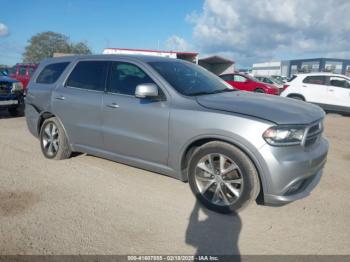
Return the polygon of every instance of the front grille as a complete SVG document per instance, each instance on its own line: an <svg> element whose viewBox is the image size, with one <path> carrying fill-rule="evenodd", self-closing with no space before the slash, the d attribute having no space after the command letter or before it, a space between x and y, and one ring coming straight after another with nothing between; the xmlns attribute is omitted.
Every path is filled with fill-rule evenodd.
<svg viewBox="0 0 350 262"><path fill-rule="evenodd" d="M8 83L7 82L3 82L1 83L0 84L0 95L5 96L9 95L10 93L10 88Z"/></svg>
<svg viewBox="0 0 350 262"><path fill-rule="evenodd" d="M316 143L321 136L323 131L323 128L322 121L312 125L307 129L306 136L304 143L304 146L307 147L311 146Z"/></svg>

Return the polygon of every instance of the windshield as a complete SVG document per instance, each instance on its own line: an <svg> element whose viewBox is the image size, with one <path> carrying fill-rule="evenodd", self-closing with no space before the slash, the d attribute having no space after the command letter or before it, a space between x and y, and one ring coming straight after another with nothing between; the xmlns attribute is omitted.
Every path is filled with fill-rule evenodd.
<svg viewBox="0 0 350 262"><path fill-rule="evenodd" d="M214 75L208 71L194 64L177 61L176 60L169 62L149 62L149 65L153 68L177 91L182 94L188 96L192 96L210 94L233 91L235 90L233 88L220 78Z"/></svg>

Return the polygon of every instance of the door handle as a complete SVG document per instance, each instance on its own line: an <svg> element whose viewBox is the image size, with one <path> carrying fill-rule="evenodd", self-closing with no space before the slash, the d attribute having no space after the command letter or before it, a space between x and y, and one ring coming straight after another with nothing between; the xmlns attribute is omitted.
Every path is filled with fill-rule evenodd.
<svg viewBox="0 0 350 262"><path fill-rule="evenodd" d="M302 85L302 87L308 87L306 85Z"/></svg>
<svg viewBox="0 0 350 262"><path fill-rule="evenodd" d="M108 105L107 106L107 107L114 108L119 108L119 105L115 103L113 103Z"/></svg>
<svg viewBox="0 0 350 262"><path fill-rule="evenodd" d="M334 92L334 89L329 89L330 92Z"/></svg>
<svg viewBox="0 0 350 262"><path fill-rule="evenodd" d="M61 95L61 96L56 97L57 100L65 100L65 97Z"/></svg>

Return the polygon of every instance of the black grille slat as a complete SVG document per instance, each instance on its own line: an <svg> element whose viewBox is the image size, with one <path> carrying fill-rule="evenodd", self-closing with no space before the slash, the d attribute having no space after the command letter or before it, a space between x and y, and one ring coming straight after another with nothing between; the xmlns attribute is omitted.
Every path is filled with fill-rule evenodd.
<svg viewBox="0 0 350 262"><path fill-rule="evenodd" d="M306 138L304 144L305 147L307 147L311 146L317 142L319 137L321 136L323 130L321 121L318 123L310 127L307 132Z"/></svg>

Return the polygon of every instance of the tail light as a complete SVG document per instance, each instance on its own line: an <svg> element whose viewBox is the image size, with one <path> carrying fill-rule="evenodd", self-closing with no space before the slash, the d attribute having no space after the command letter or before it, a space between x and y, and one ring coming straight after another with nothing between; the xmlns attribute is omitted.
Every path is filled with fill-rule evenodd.
<svg viewBox="0 0 350 262"><path fill-rule="evenodd" d="M287 89L289 86L290 85L287 84L283 85L283 91Z"/></svg>

